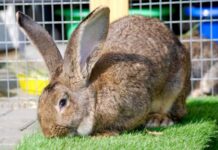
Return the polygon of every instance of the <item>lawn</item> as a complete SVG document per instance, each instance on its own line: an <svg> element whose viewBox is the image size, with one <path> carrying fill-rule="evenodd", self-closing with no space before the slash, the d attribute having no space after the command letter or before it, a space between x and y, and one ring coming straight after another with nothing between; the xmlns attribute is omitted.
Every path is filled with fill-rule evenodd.
<svg viewBox="0 0 218 150"><path fill-rule="evenodd" d="M72 137L58 138L48 139L44 138L40 132L35 133L31 135L26 135L22 140L17 147L18 150L23 150L46 149L44 150L53 149L81 149L86 150L107 149L114 150L127 149L134 150L138 149L161 150L175 150L186 149L190 150L211 149L216 149L218 146L218 121L218 97L201 97L203 98L191 99L188 100L188 115L178 124L171 127L164 128L144 129L140 129L133 131L124 133L118 136L110 137Z"/></svg>

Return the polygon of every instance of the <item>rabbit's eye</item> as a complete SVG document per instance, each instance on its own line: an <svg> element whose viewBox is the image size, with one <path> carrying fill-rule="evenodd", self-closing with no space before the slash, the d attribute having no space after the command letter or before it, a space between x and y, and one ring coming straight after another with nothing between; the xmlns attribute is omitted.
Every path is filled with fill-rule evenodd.
<svg viewBox="0 0 218 150"><path fill-rule="evenodd" d="M59 105L60 109L64 107L64 105L65 107L67 103L67 99L66 98L62 98L59 102Z"/></svg>

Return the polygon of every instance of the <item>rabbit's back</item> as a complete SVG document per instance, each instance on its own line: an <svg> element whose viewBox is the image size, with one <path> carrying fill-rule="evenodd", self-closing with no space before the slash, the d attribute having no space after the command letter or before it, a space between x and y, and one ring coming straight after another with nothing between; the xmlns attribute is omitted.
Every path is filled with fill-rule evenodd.
<svg viewBox="0 0 218 150"><path fill-rule="evenodd" d="M130 129L144 122L147 114L152 111L156 111L160 109L164 111L168 111L179 92L183 89L184 82L189 78L189 53L184 48L177 38L170 32L164 24L156 19L147 18L140 16L127 16L111 24L109 30L108 36L104 45L104 52L94 68L91 77L92 85L97 93L96 112L97 123L96 128L101 128L105 125L110 128L115 128Z"/></svg>
<svg viewBox="0 0 218 150"><path fill-rule="evenodd" d="M111 53L116 56L121 57L119 58L114 57L109 60L118 59L134 60L134 61L144 65L144 67L149 68L146 72L148 79L155 75L160 75L160 82L163 80L167 81L167 78L170 78L171 73L173 74L183 65L189 60L189 53L183 46L177 38L164 24L164 23L154 18L148 18L141 16L127 16L111 24L109 30L107 39L105 43L105 55L111 55ZM159 86L161 85L156 79L154 84ZM120 69L125 69L122 67L117 67L118 71ZM119 61L114 60L117 65ZM132 73L134 72L128 71L126 73ZM131 69L128 66L126 70ZM154 87L156 85L150 85Z"/></svg>
<svg viewBox="0 0 218 150"><path fill-rule="evenodd" d="M127 16L111 24L109 30L108 36L105 44L108 49L106 49L115 52L131 53L138 54L146 56L153 58L153 55L158 55L158 53L160 53L159 55L163 55L167 53L174 47L182 46L181 45L181 44L175 36L162 22L157 19L153 18L148 18L141 16ZM119 49L115 48L117 47L121 49ZM161 51L159 50L162 49Z"/></svg>
<svg viewBox="0 0 218 150"><path fill-rule="evenodd" d="M162 22L157 19L152 18L148 18L141 16L127 16L111 24L109 30L107 38L104 45L104 50L102 56L96 65L93 72L93 79L96 79L98 75L104 74L108 76L111 75L110 79L112 78L118 82L121 80L125 80L124 76L136 76L134 80L138 83L139 79L149 81L148 85L152 86L154 90L157 85L157 88L161 90L161 85L166 83L181 67L181 66L188 67L189 57L189 53L183 46L177 38Z"/></svg>

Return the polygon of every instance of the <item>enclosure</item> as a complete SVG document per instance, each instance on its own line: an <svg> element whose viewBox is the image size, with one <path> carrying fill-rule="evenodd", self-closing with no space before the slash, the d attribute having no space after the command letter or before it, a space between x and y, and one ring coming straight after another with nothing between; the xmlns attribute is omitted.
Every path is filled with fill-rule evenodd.
<svg viewBox="0 0 218 150"><path fill-rule="evenodd" d="M149 149L202 149L209 145L216 150L218 145L217 124L218 116L217 112L218 106L218 100L215 96L218 92L218 0L131 0L0 0L0 134L0 149L10 149L16 145L22 137L20 149L33 149L37 148L50 149L55 149L59 146L68 149L74 148L80 150L82 145L84 149L119 149L122 147L125 149L141 149L146 146ZM45 28L56 42L63 56L63 54L69 39L81 20L87 16L89 12L103 4L108 5L111 10L111 22L125 15L142 15L146 17L154 17L163 21L175 34L189 51L192 63L191 84L192 90L189 97L187 102L188 114L184 117L180 123L168 128L155 129L155 132L150 135L150 131L145 129L124 133L119 136L110 138L83 138L83 137L56 139L51 140L44 138L39 131L29 137L23 137L25 131L32 127L37 130L37 121L36 110L38 98L44 87L48 84L49 80L48 71L40 54L23 33L19 29L16 20L16 12L20 11L28 15ZM204 95L210 95L206 97L199 97ZM194 99L190 97L198 97Z"/></svg>
<svg viewBox="0 0 218 150"><path fill-rule="evenodd" d="M62 53L63 54L70 35L80 22L90 11L89 7L90 3L88 0L1 0L0 3L0 84L0 100L11 100L16 103L19 100L28 102L37 100L38 96L49 81L47 69L40 55L34 46L33 47L30 43L18 28L15 18L15 11L21 11L30 16L45 28L51 35L57 44ZM118 10L123 11L122 7L127 7L128 14L133 15L138 14L149 17L156 17L163 21L179 38L190 51L192 62L192 96L207 95L213 95L217 92L218 72L217 74L218 62L218 0L195 0L191 1L169 0L171 1L163 0L134 0L126 1L125 0L121 3L124 5L119 5ZM115 16L123 13L118 11Z"/></svg>

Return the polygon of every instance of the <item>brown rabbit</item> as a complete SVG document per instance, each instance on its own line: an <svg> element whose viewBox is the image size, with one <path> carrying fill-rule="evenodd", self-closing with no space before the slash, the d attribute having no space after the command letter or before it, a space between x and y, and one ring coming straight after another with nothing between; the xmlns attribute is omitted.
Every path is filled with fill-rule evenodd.
<svg viewBox="0 0 218 150"><path fill-rule="evenodd" d="M218 62L215 64L209 69L207 71L204 75L200 82L199 83L198 89L197 87L191 94L192 97L195 97L207 95L217 95L218 93Z"/></svg>
<svg viewBox="0 0 218 150"><path fill-rule="evenodd" d="M192 34L192 40L197 40L190 43L191 42L185 42L184 45L188 50L192 51L192 60L193 58L192 65L192 77L195 79L200 79L198 80L194 80L193 83L193 89L191 93L191 96L195 97L205 95L218 94L218 89L217 91L218 84L218 80L215 80L215 78L218 78L218 67L218 61L213 61L213 62L212 66L211 63L210 59L214 59L218 58L218 44L215 42L207 41L206 39L202 39L197 31L194 30ZM184 37L183 35L183 39L190 40L190 36L189 35L185 35ZM208 61L203 61L203 59L208 59ZM212 80L208 78L213 78L213 80Z"/></svg>
<svg viewBox="0 0 218 150"><path fill-rule="evenodd" d="M141 17L143 16L128 16L120 19L114 22L109 26L109 8L105 7L99 7L92 12L82 21L77 29L73 33L68 45L63 60L55 44L46 31L27 16L18 11L17 18L19 24L32 41L38 48L44 58L51 76L50 84L45 88L40 98L38 108L38 118L43 132L46 137L62 136L70 134L77 135L87 135L99 133L129 130L144 124L148 126L164 126L171 125L186 114L185 100L190 90L190 60L189 53L163 23L156 19Z"/></svg>

